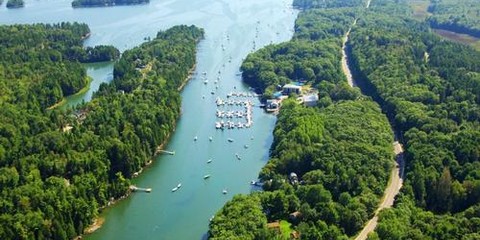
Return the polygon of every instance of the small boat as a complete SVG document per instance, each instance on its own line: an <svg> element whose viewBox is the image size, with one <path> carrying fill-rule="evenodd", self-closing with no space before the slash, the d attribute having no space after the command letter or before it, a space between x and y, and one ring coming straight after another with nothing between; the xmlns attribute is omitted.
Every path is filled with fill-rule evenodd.
<svg viewBox="0 0 480 240"><path fill-rule="evenodd" d="M194 138L194 141L197 141L198 137L196 135Z"/></svg>
<svg viewBox="0 0 480 240"><path fill-rule="evenodd" d="M249 147L246 143L244 146L245 149L249 148Z"/></svg>
<svg viewBox="0 0 480 240"><path fill-rule="evenodd" d="M252 185L256 185L256 181L255 180L251 180L250 184Z"/></svg>
<svg viewBox="0 0 480 240"><path fill-rule="evenodd" d="M207 162L207 163L211 163L212 161L212 159L208 159Z"/></svg>
<svg viewBox="0 0 480 240"><path fill-rule="evenodd" d="M210 135L209 140L209 141L213 141L213 139Z"/></svg>
<svg viewBox="0 0 480 240"><path fill-rule="evenodd" d="M205 79L204 84L207 84L208 82L208 80L206 80Z"/></svg>
<svg viewBox="0 0 480 240"><path fill-rule="evenodd" d="M229 192L225 189L223 189L222 193L225 194L227 194Z"/></svg>
<svg viewBox="0 0 480 240"><path fill-rule="evenodd" d="M226 139L229 141L227 142L231 142L235 141L231 138Z"/></svg>
<svg viewBox="0 0 480 240"><path fill-rule="evenodd" d="M174 192L178 190L178 187L175 187L170 191Z"/></svg>
<svg viewBox="0 0 480 240"><path fill-rule="evenodd" d="M209 219L210 222L213 221L214 217L213 214Z"/></svg>
<svg viewBox="0 0 480 240"><path fill-rule="evenodd" d="M209 174L206 175L202 178L207 179L211 177L211 175Z"/></svg>
<svg viewBox="0 0 480 240"><path fill-rule="evenodd" d="M241 158L237 152L235 155L238 160L241 160Z"/></svg>
<svg viewBox="0 0 480 240"><path fill-rule="evenodd" d="M180 188L182 185L180 182L177 186L177 188Z"/></svg>

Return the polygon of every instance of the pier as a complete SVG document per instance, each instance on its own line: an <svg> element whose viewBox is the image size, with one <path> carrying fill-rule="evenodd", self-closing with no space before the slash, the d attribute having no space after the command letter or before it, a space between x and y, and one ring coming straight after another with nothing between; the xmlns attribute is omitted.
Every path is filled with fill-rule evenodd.
<svg viewBox="0 0 480 240"><path fill-rule="evenodd" d="M231 129L238 128L238 129L251 127L253 123L253 115L252 117L253 110L252 108L254 105L251 100L248 100L244 98L258 97L258 95L254 93L246 92L231 92L227 95L227 99L223 99L217 96L215 103L217 106L216 114L217 118L222 119L214 124L217 129ZM245 119L245 122L238 121L238 122L233 121L233 118ZM218 109L222 107L230 107L230 110L224 110ZM228 119L232 119L225 122L224 118ZM242 98L244 99L231 99L233 98Z"/></svg>
<svg viewBox="0 0 480 240"><path fill-rule="evenodd" d="M150 188L142 188L132 185L129 187L131 191L135 192L140 191L149 193L153 190Z"/></svg>
<svg viewBox="0 0 480 240"><path fill-rule="evenodd" d="M175 151L169 151L160 149L156 151L160 153L165 153L171 155L175 155Z"/></svg>

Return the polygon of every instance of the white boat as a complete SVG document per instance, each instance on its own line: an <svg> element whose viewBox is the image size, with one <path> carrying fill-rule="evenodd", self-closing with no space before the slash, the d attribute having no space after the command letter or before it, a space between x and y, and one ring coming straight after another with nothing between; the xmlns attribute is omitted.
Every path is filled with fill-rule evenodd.
<svg viewBox="0 0 480 240"><path fill-rule="evenodd" d="M206 179L210 178L211 175L209 174L206 175L202 178Z"/></svg>
<svg viewBox="0 0 480 240"><path fill-rule="evenodd" d="M227 142L231 142L235 141L231 138L226 139L229 141Z"/></svg>
<svg viewBox="0 0 480 240"><path fill-rule="evenodd" d="M180 183L170 191L174 192L177 191L180 187L181 189L182 184Z"/></svg>
<svg viewBox="0 0 480 240"><path fill-rule="evenodd" d="M225 194L227 194L229 192L225 189L223 189L222 193Z"/></svg>
<svg viewBox="0 0 480 240"><path fill-rule="evenodd" d="M207 163L211 163L212 161L212 159L208 159L207 162Z"/></svg>
<svg viewBox="0 0 480 240"><path fill-rule="evenodd" d="M194 138L194 141L197 141L198 137L196 135Z"/></svg>
<svg viewBox="0 0 480 240"><path fill-rule="evenodd" d="M205 79L204 84L207 84L208 82L208 80L206 80Z"/></svg>
<svg viewBox="0 0 480 240"><path fill-rule="evenodd" d="M213 141L213 139L210 135L209 140L209 141Z"/></svg>

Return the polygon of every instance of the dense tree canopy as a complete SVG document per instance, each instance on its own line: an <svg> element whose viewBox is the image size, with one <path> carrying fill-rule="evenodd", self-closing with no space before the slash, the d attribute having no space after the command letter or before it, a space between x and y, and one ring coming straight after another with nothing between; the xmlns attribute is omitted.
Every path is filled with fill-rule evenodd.
<svg viewBox="0 0 480 240"><path fill-rule="evenodd" d="M243 78L247 83L256 88L260 92L264 92L265 97L271 96L276 89L278 85L283 85L292 81L303 81L316 87L321 88L318 83L325 81L332 83L342 83L346 84L345 78L341 70L340 64L341 56L341 37L345 34L355 17L354 9L343 9L341 10L310 10L301 12L296 22L294 40L276 45L270 45L254 53L248 55L241 67ZM348 86L340 84L340 88L348 88Z"/></svg>
<svg viewBox="0 0 480 240"><path fill-rule="evenodd" d="M265 191L248 197L260 199L262 212L268 221L291 220L293 229L299 232L302 239L345 239L355 234L372 215L386 186L392 165L392 134L387 120L376 103L361 96L358 90L349 87L340 67L341 49L341 40L355 18L356 10L346 8L339 10L309 10L301 12L296 22L294 39L290 42L269 46L249 55L242 65L243 75L246 82L269 94L276 86L294 80L304 80L318 88L320 100L318 108L308 108L298 105L294 99L289 99L283 102L274 133L274 142L271 149L270 159L259 175ZM214 218L221 217L221 222L213 220L210 226L211 238L230 236L217 234L241 231L254 223L250 218L233 216L243 207L237 199L226 204ZM249 227L250 235L244 239L274 239L279 238L275 230ZM222 222L234 221L235 225L226 225ZM290 214L295 212L297 217L291 219ZM297 179L290 177L292 172L296 174Z"/></svg>
<svg viewBox="0 0 480 240"><path fill-rule="evenodd" d="M350 46L357 77L362 81L369 93L383 105L384 109L394 122L397 129L403 133L406 150L407 172L405 184L395 210L388 210L381 219L377 233L379 238L398 239L410 238L421 239L446 239L475 238L478 228L475 224L475 218L480 217L477 210L480 202L480 147L478 143L480 139L480 111L479 106L480 100L480 53L469 47L443 40L433 34L425 23L419 23L402 14L393 14L388 6L394 2L386 0L373 2L372 12L360 20L352 32ZM397 9L406 8L406 5L398 4ZM471 218L474 224L463 224ZM467 216L467 212L473 213Z"/></svg>
<svg viewBox="0 0 480 240"><path fill-rule="evenodd" d="M72 3L72 7L76 8L77 7L103 7L108 6L125 5L129 5L144 4L149 3L150 0L74 0Z"/></svg>
<svg viewBox="0 0 480 240"><path fill-rule="evenodd" d="M365 5L367 1L363 0L294 0L293 2L293 6L296 7L304 9L317 8L330 8L349 7L358 7L363 6Z"/></svg>
<svg viewBox="0 0 480 240"><path fill-rule="evenodd" d="M15 34L24 28L31 38L4 40L0 48L5 52L18 51L16 57L1 59L0 92L1 121L0 134L0 239L71 239L83 232L101 208L107 205L109 201L124 196L128 191L130 176L144 166L154 153L158 145L164 142L174 126L179 114L180 99L178 88L194 65L196 44L203 35L203 31L195 27L179 26L160 33L151 41L126 52L115 66L115 77L111 84L102 85L100 91L91 102L68 112L45 111L47 95L26 94L26 90L11 88L13 81L19 85L46 84L39 80L35 82L28 66L42 66L49 74L63 71L62 67L66 65L71 78L65 79L66 83L83 80L85 72L84 68L64 55L69 49L71 41L79 41L88 31L87 25L71 24L55 25L18 25L1 27L1 31ZM63 65L57 64L53 59L37 63L55 49L55 60L61 59ZM139 66L135 59L145 60L145 65ZM59 76L51 76L52 81L58 81ZM24 68L16 67L17 62L24 64Z"/></svg>
<svg viewBox="0 0 480 240"><path fill-rule="evenodd" d="M8 8L19 8L24 7L24 1L22 0L8 0L6 6ZM1 1L0 3L1 5Z"/></svg>
<svg viewBox="0 0 480 240"><path fill-rule="evenodd" d="M466 33L480 38L480 0L464 0L460 1L456 0L432 0L428 10L432 15L427 20L431 25L432 27L444 29L460 33Z"/></svg>
<svg viewBox="0 0 480 240"><path fill-rule="evenodd" d="M0 66L4 78L10 80L1 82L2 92L0 96L4 101L25 106L30 103L38 102L42 110L60 101L63 97L77 92L87 85L86 71L78 62L108 61L118 58L119 54L118 50L110 46L101 46L82 48L83 41L89 34L90 30L87 25L75 23L62 23L60 24L44 24L0 26Z"/></svg>

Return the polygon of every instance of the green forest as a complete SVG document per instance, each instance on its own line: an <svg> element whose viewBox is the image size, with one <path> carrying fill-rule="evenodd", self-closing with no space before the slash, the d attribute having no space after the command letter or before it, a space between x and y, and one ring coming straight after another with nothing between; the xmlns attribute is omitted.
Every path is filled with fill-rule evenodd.
<svg viewBox="0 0 480 240"><path fill-rule="evenodd" d="M270 45L252 54L249 54L241 66L242 74L244 81L264 94L264 97L268 98L274 93L278 85L283 85L292 81L304 81L311 84L315 87L320 88L326 87L330 84L325 83L337 84L336 89L340 92L348 92L352 91L348 86L345 77L342 72L340 64L341 37L344 35L355 18L355 11L352 9L341 9L339 10L311 10L302 12L296 21L294 38L291 41L275 45Z"/></svg>
<svg viewBox="0 0 480 240"><path fill-rule="evenodd" d="M373 214L387 184L393 164L393 135L386 117L381 111L379 105L349 86L340 66L342 38L355 19L358 9L343 8L341 9L314 9L301 12L296 22L294 38L290 41L276 45L270 45L248 56L242 65L244 79L247 83L268 95L280 84L296 81L305 81L319 89L319 107L309 108L297 104L295 100L288 100L283 102L274 133L274 140L270 153L270 159L260 172L259 177L264 184L263 191L244 196L236 196L217 213L210 224L210 239L289 239L289 233L280 233L268 225L277 221L289 221L289 231L300 233L301 239L347 239L357 233Z"/></svg>
<svg viewBox="0 0 480 240"><path fill-rule="evenodd" d="M478 239L480 230L480 144L479 106L480 100L480 53L467 46L443 40L434 34L426 23L414 21L397 9L404 8L408 10L406 5L386 0L373 2L368 14L360 20L352 32L350 46L357 77L363 81L372 97L378 100L396 127L403 135L403 141L406 148L406 178L404 186L394 208L383 212L380 217L380 223L372 239Z"/></svg>
<svg viewBox="0 0 480 240"><path fill-rule="evenodd" d="M150 0L74 0L72 3L72 7L76 8L83 7L103 7L107 6L126 5L146 4L150 2Z"/></svg>
<svg viewBox="0 0 480 240"><path fill-rule="evenodd" d="M6 6L8 8L20 8L24 7L24 0L8 0ZM1 5L1 1L0 3Z"/></svg>
<svg viewBox="0 0 480 240"><path fill-rule="evenodd" d="M4 26L0 28L2 40L0 59L0 120L0 223L0 239L71 239L80 234L90 225L101 209L114 200L125 196L129 191L129 179L134 172L138 171L151 159L158 145L165 142L179 115L180 97L178 88L183 81L187 79L189 70L194 66L197 42L203 37L203 30L192 26L178 26L157 34L156 38L124 53L115 66L114 80L109 84L104 84L91 102L65 112L45 108L56 101L55 97L68 95L83 87L86 80L85 68L77 61L83 60L71 54L72 48L79 47L89 32L88 25L63 23L52 25L20 25ZM96 51L85 49L91 60L116 55L111 47L98 47ZM34 92L42 89L51 89L56 92ZM71 130L65 130L65 126L71 126Z"/></svg>
<svg viewBox="0 0 480 240"><path fill-rule="evenodd" d="M444 29L460 33L465 33L473 36L480 37L480 0L464 0L460 1L456 0L431 0L431 3L427 10L433 14L427 20L432 27Z"/></svg>
<svg viewBox="0 0 480 240"><path fill-rule="evenodd" d="M360 7L365 5L367 1L365 0L294 0L293 2L293 6L302 9L323 8L332 8L351 7Z"/></svg>
<svg viewBox="0 0 480 240"><path fill-rule="evenodd" d="M381 212L376 230L368 239L476 239L480 238L480 109L480 53L467 46L443 40L431 31L432 18L420 23L412 18L412 10L403 1L375 0L366 11L359 8L345 8L344 4L354 4L350 2L339 3L335 9L326 1L294 1L294 5L305 10L298 15L293 39L285 43L268 46L248 56L242 66L244 80L268 97L279 85L292 81L306 81L319 89L319 107L305 108L290 100L282 106L274 133L274 140L269 161L259 174L264 191L236 197L217 213L210 225L211 239L220 239L235 236L241 239L289 239L288 234L280 233L267 223L288 221L289 229L299 233L301 239L341 239L354 236L372 214L385 187L392 161L392 136L386 116L390 119L404 145L406 162L406 178L401 193L397 196L394 207ZM356 79L366 97L348 87L342 75L339 64L341 38L357 16L359 22L353 27L347 47ZM291 181L290 172L296 172L300 182ZM368 99L373 99L381 106L382 112L375 103Z"/></svg>

